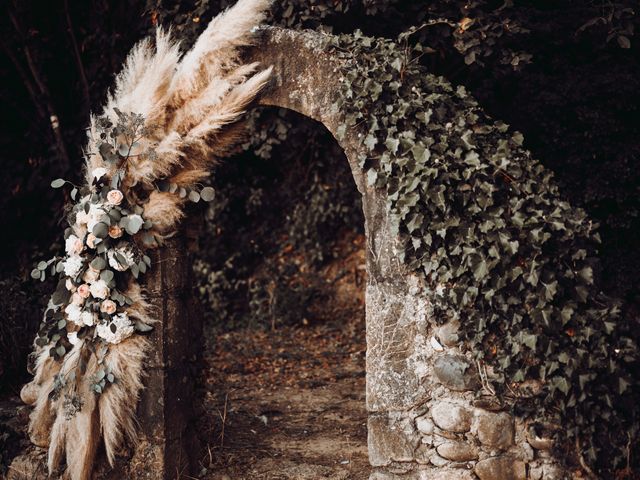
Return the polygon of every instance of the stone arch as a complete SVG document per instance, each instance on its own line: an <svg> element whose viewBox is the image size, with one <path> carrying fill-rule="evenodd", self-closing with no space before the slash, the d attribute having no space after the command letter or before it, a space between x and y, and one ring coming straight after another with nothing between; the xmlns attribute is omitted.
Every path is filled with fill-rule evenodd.
<svg viewBox="0 0 640 480"><path fill-rule="evenodd" d="M339 135L340 126L346 123L342 112L334 106L339 93L343 63L325 50L322 35L267 27L262 30L259 44L246 52L246 60L274 66L273 80L259 99L258 105L287 108L319 122L334 136L345 153L357 188L362 197L365 225L368 285L366 291L367 359L367 407L369 414L369 455L373 467L386 467L413 461L414 438L408 440L398 428L400 424L413 424L414 420L405 414L418 408L430 394L422 379L428 367L424 342L415 340L427 338L427 304L419 294L424 287L421 280L402 263L396 252L384 190L367 185L359 161L364 152L361 133L352 129L343 136ZM189 239L199 235L197 220L192 218L184 227L182 233L157 252L153 262L161 266L146 279L146 287L162 318L162 327L153 332L154 354L149 361L150 375L139 409L144 440L133 456L145 462L152 461L165 472L163 478L171 478L172 473L183 468L193 449L189 424L192 386L184 384L193 350L189 332L198 331L197 319L188 314L190 301L186 300L189 281L187 250ZM183 394L174 398L168 393L179 391Z"/></svg>
<svg viewBox="0 0 640 480"><path fill-rule="evenodd" d="M525 426L508 413L496 410L495 406L477 402L474 394L483 387L475 364L459 350L455 337L455 325L447 325L439 337L451 339L443 345L435 340L424 280L408 268L400 258L396 235L392 231L385 190L368 185L360 163L367 155L363 134L357 127L341 132L345 114L335 106L340 90L345 61L328 52L322 34L267 27L261 30L259 43L245 52L246 60L274 66L273 80L258 100L260 105L286 108L318 121L330 131L346 154L357 189L361 195L365 222L367 283L366 296L367 357L366 366L366 401L368 413L368 448L373 480L401 479L461 479L500 480L534 478L563 478L563 474L546 450L549 446L546 440L527 442ZM194 353L188 332L197 330L197 318L188 318L189 302L186 298L190 262L184 256L189 239L200 235L193 219L184 226L182 234L156 253L159 266L146 283L161 314L163 326L154 333L155 350L149 382L140 406L143 433L147 439L136 451L134 457L155 462L161 478L174 478L175 472L184 469L194 449L189 429L190 405L188 364ZM177 391L183 395L173 398L170 392Z"/></svg>
<svg viewBox="0 0 640 480"><path fill-rule="evenodd" d="M481 378L474 364L459 350L455 337L455 326L449 325L444 345L435 340L424 280L409 269L401 260L388 209L385 189L368 185L359 161L367 157L363 133L356 127L340 132L345 122L344 113L334 106L341 89L341 73L345 61L327 52L322 34L310 32L297 32L276 28L263 28L259 43L245 52L247 60L275 66L272 83L259 100L259 104L288 108L322 123L334 136L346 154L358 190L362 196L367 252L366 322L367 328L366 399L368 414L368 446L373 480L410 479L466 480L554 479L566 476L547 452L549 445L546 439L527 439L526 427L508 413L496 410L495 404L477 402L474 393L482 388ZM193 371L201 326L189 295L190 279L189 242L200 234L197 217L183 223L181 231L162 248L151 253L155 267L143 282L160 321L151 336L153 347L147 362L146 387L138 408L141 438L130 461L124 462L116 470L98 469L97 478L174 479L197 466L193 405L194 398Z"/></svg>

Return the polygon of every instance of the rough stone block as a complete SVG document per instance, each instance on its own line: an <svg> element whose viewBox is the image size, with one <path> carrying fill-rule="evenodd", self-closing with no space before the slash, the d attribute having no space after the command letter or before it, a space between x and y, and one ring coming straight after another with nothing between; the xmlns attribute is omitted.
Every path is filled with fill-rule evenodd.
<svg viewBox="0 0 640 480"><path fill-rule="evenodd" d="M369 480L477 480L473 473L470 471L458 468L457 469L451 468L446 469L440 468L427 467L403 474L396 474L388 472L376 471L370 475Z"/></svg>
<svg viewBox="0 0 640 480"><path fill-rule="evenodd" d="M505 412L497 413L493 413L480 410L474 418L472 430L478 437L478 438L483 445L492 448L506 450L513 444L514 438L514 421L512 416Z"/></svg>
<svg viewBox="0 0 640 480"><path fill-rule="evenodd" d="M446 442L439 446L437 449L438 454L442 457L452 461L464 462L478 459L478 450L474 445L463 442Z"/></svg>
<svg viewBox="0 0 640 480"><path fill-rule="evenodd" d="M458 320L453 320L437 328L436 334L441 343L446 346L451 347L455 346L459 343L460 339L458 333L460 325Z"/></svg>
<svg viewBox="0 0 640 480"><path fill-rule="evenodd" d="M430 373L430 356L427 335L429 326L427 321L428 303L424 297L412 295L409 291L417 279L410 281L405 277L393 283L369 283L366 292L367 339L367 409L372 412L408 410L429 398L428 386L424 381Z"/></svg>
<svg viewBox="0 0 640 480"><path fill-rule="evenodd" d="M498 456L479 461L476 465L474 470L477 476L482 480L526 480L526 471L524 462L511 456Z"/></svg>
<svg viewBox="0 0 640 480"><path fill-rule="evenodd" d="M378 467L382 466L386 466L394 462L409 462L414 460L414 452L419 443L420 439L417 433L409 431L399 422L395 421L386 414L371 414L368 419L368 442L369 460L372 466Z"/></svg>
<svg viewBox="0 0 640 480"><path fill-rule="evenodd" d="M444 402L439 402L434 405L431 412L434 423L441 429L452 432L466 432L470 430L472 421L472 412L464 407L450 402L442 401Z"/></svg>
<svg viewBox="0 0 640 480"><path fill-rule="evenodd" d="M460 391L475 390L480 386L479 378L476 369L468 358L460 355L452 355L446 354L440 356L435 360L433 368L435 374L440 382L452 390Z"/></svg>
<svg viewBox="0 0 640 480"><path fill-rule="evenodd" d="M425 435L429 435L433 433L434 429L434 423L427 415L423 415L423 416L416 418L416 426L419 431Z"/></svg>

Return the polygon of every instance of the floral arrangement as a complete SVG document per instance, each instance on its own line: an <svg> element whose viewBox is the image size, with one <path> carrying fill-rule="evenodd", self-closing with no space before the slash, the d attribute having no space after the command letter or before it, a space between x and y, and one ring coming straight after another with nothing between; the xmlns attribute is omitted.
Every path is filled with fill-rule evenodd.
<svg viewBox="0 0 640 480"><path fill-rule="evenodd" d="M177 44L159 29L154 44L147 39L133 48L100 117L92 117L85 157L85 184L80 187L60 178L51 182L54 188L71 185L70 197L75 203L68 211L64 256L38 263L31 276L42 281L49 275L58 277L57 287L50 299L35 343L36 355L34 379L21 390L21 399L34 407L30 417L29 433L33 444L48 448L48 472L53 473L66 458L65 478L84 480L91 478L96 451L102 440L111 466L125 438L136 441L135 409L143 384L144 360L150 345L144 333L151 330L156 320L138 281L153 265L148 251L176 232L187 202L213 201L214 189L201 185L217 159L231 151L242 137L238 120L269 79L271 68L259 71L257 63L247 65L240 62L239 48L251 44L268 4L268 0L243 0L213 19L190 51L182 55Z"/></svg>
<svg viewBox="0 0 640 480"><path fill-rule="evenodd" d="M147 332L152 329L150 319L139 311L128 309L135 301L126 294L130 273L136 280L151 267L151 259L143 251L162 243L163 237L153 234L153 221L143 218L143 208L126 198L121 189L128 161L138 155L155 156L154 150L140 151L138 140L147 133L143 116L136 114L126 114L116 110L118 122L115 126L107 117L97 119L96 128L99 138L92 140L105 160L116 165L115 175L110 177L108 168L96 167L90 173L91 183L80 188L63 179L56 179L51 184L53 189L72 184L71 198L75 200L80 196L68 215L69 228L65 231L65 256L41 262L32 272L32 277L44 281L48 270L59 277L57 288L51 297L36 342L39 347L49 346L49 356L62 360L80 340L91 342L95 350L102 343L118 344L136 332ZM204 187L199 191L170 184L169 189L194 202L214 200L214 190L210 187ZM116 379L111 372L101 368L97 373L92 389L99 394ZM59 395L66 385L64 376L57 374L55 384L55 394ZM78 408L78 399L67 392L66 404L74 410ZM82 358L76 360L82 367ZM158 191L166 186L159 184ZM66 412L68 418L74 412Z"/></svg>

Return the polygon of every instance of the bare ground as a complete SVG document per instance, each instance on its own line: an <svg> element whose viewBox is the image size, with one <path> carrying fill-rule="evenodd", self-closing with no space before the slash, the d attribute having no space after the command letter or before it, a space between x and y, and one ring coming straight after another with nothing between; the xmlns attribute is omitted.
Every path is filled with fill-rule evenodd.
<svg viewBox="0 0 640 480"><path fill-rule="evenodd" d="M354 247L347 256L329 265L322 273L334 286L331 299L322 306L322 322L295 327L285 327L270 331L242 330L224 333L215 339L206 356L207 369L203 376L206 418L201 433L205 444L201 478L213 480L274 480L367 479L369 473L365 400L365 334L363 286L364 253L361 238L349 240Z"/></svg>

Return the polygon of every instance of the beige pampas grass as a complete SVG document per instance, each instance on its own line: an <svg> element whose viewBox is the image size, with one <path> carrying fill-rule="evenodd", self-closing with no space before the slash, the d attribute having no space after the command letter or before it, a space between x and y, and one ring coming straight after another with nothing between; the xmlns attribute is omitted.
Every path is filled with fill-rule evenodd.
<svg viewBox="0 0 640 480"><path fill-rule="evenodd" d="M98 407L101 429L108 461L113 466L118 449L125 437L134 443L137 438L136 432L135 411L142 387L143 363L149 344L145 338L140 336L133 336L119 344L110 346L104 362L106 366L119 381L109 386L98 398Z"/></svg>
<svg viewBox="0 0 640 480"><path fill-rule="evenodd" d="M206 178L218 155L231 151L242 135L236 123L270 78L271 68L262 69L257 63L245 65L240 62L239 48L252 44L254 28L263 21L269 0L239 0L234 6L213 19L190 51L181 56L178 42L171 39L170 33L159 29L154 40L144 40L133 48L116 80L113 92L109 95L102 114L117 124L118 111L143 115L147 134L139 140L142 152L155 151L155 156L144 153L130 158L123 182L124 193L130 198L141 198L145 218L153 221L153 231L159 236L169 236L183 217L184 200L177 193L159 192L154 183L163 178L184 188L192 187ZM39 347L34 380L21 391L22 400L35 407L30 416L30 435L33 442L49 449L48 466L51 474L66 460L65 479L86 480L90 478L97 448L103 439L108 461L112 466L124 440L136 441L135 411L142 387L144 360L150 346L146 337L134 335L118 344L108 344L98 352L89 351L80 340L60 363L49 356L49 346ZM116 167L103 159L97 149L96 117L91 117L87 150L86 181L91 184L93 170L101 166L113 177ZM136 282L130 284L126 293L134 302L126 309L129 317L148 325L154 322L153 312ZM74 407L71 415L64 399L54 391L58 374L65 379L65 388L81 399L79 408ZM102 370L111 372L117 380L98 395L93 392L94 376ZM80 359L87 369L83 374L77 372ZM138 193L126 192L134 186Z"/></svg>

